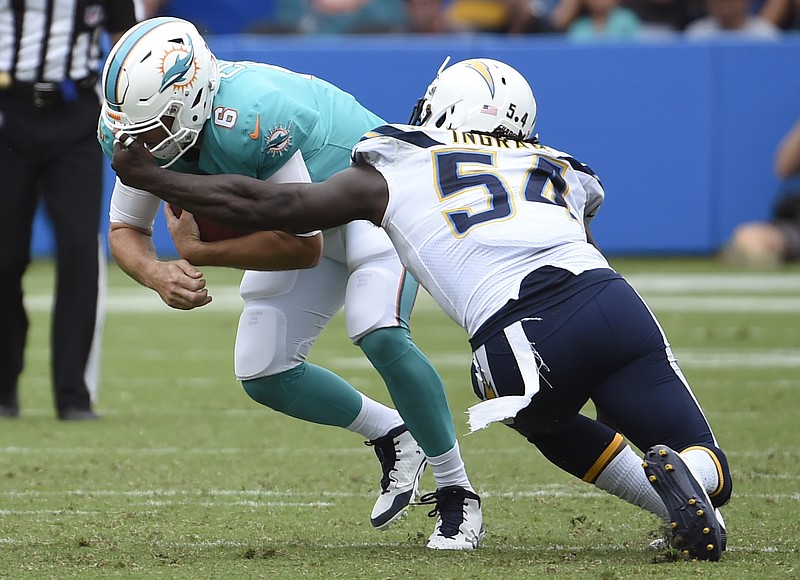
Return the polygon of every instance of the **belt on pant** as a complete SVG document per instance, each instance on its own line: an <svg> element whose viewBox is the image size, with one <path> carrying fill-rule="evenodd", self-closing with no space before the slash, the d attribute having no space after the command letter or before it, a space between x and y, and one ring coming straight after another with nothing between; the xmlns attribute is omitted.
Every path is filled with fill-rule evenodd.
<svg viewBox="0 0 800 580"><path fill-rule="evenodd" d="M13 97L32 101L33 105L39 108L47 108L63 103L77 100L81 93L93 92L99 76L94 74L79 80L68 79L60 82L48 81L25 82L14 80L8 75L0 72L0 94L6 94Z"/></svg>

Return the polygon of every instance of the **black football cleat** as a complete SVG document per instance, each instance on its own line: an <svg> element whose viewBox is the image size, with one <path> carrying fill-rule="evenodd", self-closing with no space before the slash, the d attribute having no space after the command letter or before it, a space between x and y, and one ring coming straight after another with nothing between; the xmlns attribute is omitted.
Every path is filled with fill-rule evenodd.
<svg viewBox="0 0 800 580"><path fill-rule="evenodd" d="M715 513L715 509L702 485L694 477L678 453L665 445L655 445L645 455L643 467L650 482L665 504L669 514L672 547L678 550L689 559L718 561L724 549L723 529Z"/></svg>

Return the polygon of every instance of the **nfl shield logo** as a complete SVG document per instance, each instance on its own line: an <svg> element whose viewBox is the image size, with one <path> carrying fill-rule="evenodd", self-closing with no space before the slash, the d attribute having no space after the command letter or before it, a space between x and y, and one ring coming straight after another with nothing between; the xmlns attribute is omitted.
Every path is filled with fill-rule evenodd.
<svg viewBox="0 0 800 580"><path fill-rule="evenodd" d="M103 6L99 4L94 4L86 7L84 11L83 20L86 27L91 28L96 28L102 24L105 18L105 11Z"/></svg>

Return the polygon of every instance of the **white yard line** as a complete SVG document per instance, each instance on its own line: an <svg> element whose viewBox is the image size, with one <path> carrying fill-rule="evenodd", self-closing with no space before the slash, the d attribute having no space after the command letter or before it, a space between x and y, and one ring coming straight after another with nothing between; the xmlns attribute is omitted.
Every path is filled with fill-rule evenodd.
<svg viewBox="0 0 800 580"><path fill-rule="evenodd" d="M288 507L326 507L334 505L333 501L301 501L302 498L348 499L373 498L375 493L335 492L280 490L205 490L201 492L185 490L165 489L144 490L70 490L52 491L30 490L0 492L0 497L15 498L24 498L32 501L66 497L92 499L103 498L127 498L142 499L140 503L154 505L182 505L190 502L195 505L198 500L207 507L215 505L215 500L219 500L218 504L231 505L284 505ZM525 499L545 497L550 498L609 498L609 494L589 487L585 489L563 484L551 484L524 489L491 491L483 489L479 492L483 498ZM788 493L736 493L737 497L742 497L765 500L800 501L800 492ZM282 498L283 501L259 501L251 498ZM71 510L49 510L69 514L78 513ZM421 505L412 503L410 507L417 507ZM19 510L21 514L29 510ZM94 509L85 513L94 513Z"/></svg>
<svg viewBox="0 0 800 580"><path fill-rule="evenodd" d="M726 368L800 368L800 350L780 348L772 349L761 348L757 349L715 349L674 347L680 367L713 369ZM338 355L328 361L323 355L314 360L324 365L328 364L340 371L366 370L372 368L368 360L362 356L342 356ZM437 368L461 368L469 365L471 360L469 352L465 350L463 353L430 353L430 360Z"/></svg>
<svg viewBox="0 0 800 580"><path fill-rule="evenodd" d="M757 313L800 314L800 289L797 296L729 296L711 295L699 297L695 296L679 296L641 293L646 302L656 314L663 312L707 312L712 313L729 312L738 314L751 313Z"/></svg>
<svg viewBox="0 0 800 580"><path fill-rule="evenodd" d="M260 508L314 509L332 507L336 503L316 500L308 502L298 500L310 496L332 498L371 498L373 494L319 492L255 490L205 490L201 492L169 489L131 490L65 490L49 492L35 490L0 492L0 497L23 498L34 501L51 497L77 496L82 497L127 497L142 498L142 502L126 503L124 511L128 511L137 504L149 509L147 513L159 514L158 508L186 505L228 509L232 505ZM578 491L569 485L551 484L532 489L523 489L503 491L480 491L483 498L517 499L578 497L585 498L606 498L608 493L593 491ZM0 516L85 517L106 517L110 514L122 513L122 509L67 510L57 509L0 509ZM240 547L249 546L248 542L219 539L207 539L190 542L156 542L166 547L190 547L195 548ZM409 542L340 542L323 544L327 549L345 549L355 547L380 547L401 548L409 546ZM502 544L502 550L527 551L584 551L584 546L544 545L514 545ZM737 493L738 498L749 498L773 502L800 501L800 493L781 494ZM47 546L52 544L50 540L22 539L15 537L0 537L0 545L36 545ZM784 553L795 552L792 548L767 546L757 550L763 553ZM753 551L752 547L739 548L729 545L728 551ZM252 498L286 498L282 500L253 500ZM209 496L220 501L207 500ZM488 544L483 549L492 549Z"/></svg>
<svg viewBox="0 0 800 580"><path fill-rule="evenodd" d="M632 274L626 277L656 310L682 311L785 312L789 311L800 312L800 274L784 273L752 273L686 274L654 273L644 273ZM154 292L141 288L125 288L111 287L108 291L106 301L106 312L152 312L181 314L166 306ZM212 285L209 289L214 301L196 312L240 311L242 304L237 285ZM52 305L52 294L25 294L25 305L31 312L48 312ZM421 310L433 310L437 307L425 292L421 292L417 307ZM676 296L675 294L694 295L701 294L704 296ZM757 295L772 295L768 299Z"/></svg>
<svg viewBox="0 0 800 580"><path fill-rule="evenodd" d="M662 273L644 273L625 275L626 279L641 293L751 293L755 294L772 293L791 293L800 294L800 274L786 273L764 272L757 273L678 274Z"/></svg>

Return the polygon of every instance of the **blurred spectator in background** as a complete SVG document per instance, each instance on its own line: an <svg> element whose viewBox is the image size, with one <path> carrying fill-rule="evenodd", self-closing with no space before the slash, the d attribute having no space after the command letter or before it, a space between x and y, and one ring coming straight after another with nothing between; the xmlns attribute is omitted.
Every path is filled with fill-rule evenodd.
<svg viewBox="0 0 800 580"><path fill-rule="evenodd" d="M557 5L556 0L504 0L507 13L507 22L504 32L510 34L553 33L558 31L551 20L552 14Z"/></svg>
<svg viewBox="0 0 800 580"><path fill-rule="evenodd" d="M455 31L512 34L548 33L556 31L549 18L550 11L555 8L555 0L451 0L445 9L445 14L449 28Z"/></svg>
<svg viewBox="0 0 800 580"><path fill-rule="evenodd" d="M800 29L800 0L764 0L759 11L759 15L772 23L780 29L789 30L796 30Z"/></svg>
<svg viewBox="0 0 800 580"><path fill-rule="evenodd" d="M701 39L724 34L742 36L754 38L779 38L780 30L770 21L756 14L752 14L749 9L750 0L705 0L704 4L708 15L693 21L685 28L685 35L690 38Z"/></svg>
<svg viewBox="0 0 800 580"><path fill-rule="evenodd" d="M585 6L583 0L541 0L541 2L550 3L545 5L545 13L549 23L558 32L565 32L569 27L573 23L581 16L585 14Z"/></svg>
<svg viewBox="0 0 800 580"><path fill-rule="evenodd" d="M454 30L465 32L503 32L507 24L508 14L504 0L452 0L446 8L446 14L447 20Z"/></svg>
<svg viewBox="0 0 800 580"><path fill-rule="evenodd" d="M461 32L519 34L564 32L582 16L591 16L587 0L261 0L251 3L234 0L142 0L146 16L174 16L192 21L203 34L278 33L334 34L404 32L430 34ZM800 28L800 0L717 0L619 0L619 7L631 10L640 19L636 35L649 36L670 35L683 30L694 21L690 35L702 36L724 30L742 31L755 36L774 35L773 29ZM608 17L590 18L595 26L589 28L585 21L577 29L592 33L586 37L629 37L630 19L613 10Z"/></svg>
<svg viewBox="0 0 800 580"><path fill-rule="evenodd" d="M567 34L569 38L577 40L612 39L617 40L634 38L640 35L641 29L641 22L634 12L621 6L618 0L582 0L585 12L568 27Z"/></svg>
<svg viewBox="0 0 800 580"><path fill-rule="evenodd" d="M647 37L668 36L673 35L683 30L689 22L705 15L705 11L702 0L622 0L621 5L634 11L642 22L642 35Z"/></svg>
<svg viewBox="0 0 800 580"><path fill-rule="evenodd" d="M728 246L723 249L721 256L722 260L730 265L756 267L772 267L784 262L793 262L800 261L800 119L783 139L778 146L775 159L775 173L781 180L776 201L770 221L745 223L737 227Z"/></svg>
<svg viewBox="0 0 800 580"><path fill-rule="evenodd" d="M417 34L442 34L450 31L445 18L443 0L404 0L404 5L406 17L406 27L405 32Z"/></svg>
<svg viewBox="0 0 800 580"><path fill-rule="evenodd" d="M279 7L279 17L287 21L293 18L292 14L294 10L294 18L298 18L300 32L314 34L385 33L403 31L405 26L404 0L277 0Z"/></svg>

